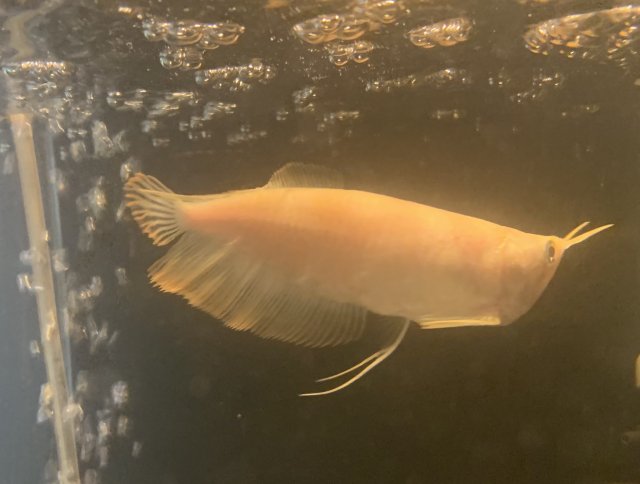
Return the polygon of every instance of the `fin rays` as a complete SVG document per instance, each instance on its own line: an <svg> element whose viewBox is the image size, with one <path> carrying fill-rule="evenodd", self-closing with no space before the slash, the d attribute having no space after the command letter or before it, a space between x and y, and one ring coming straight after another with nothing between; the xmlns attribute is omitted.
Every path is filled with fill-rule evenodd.
<svg viewBox="0 0 640 484"><path fill-rule="evenodd" d="M236 242L221 243L210 237L188 232L159 260L150 267L149 272L151 280L163 290L182 295L193 305L221 320L232 329L249 331L266 339L276 339L313 347L332 346L356 340L362 335L367 310L353 305L324 299L315 295L301 286L289 283L264 264L253 260L245 254Z"/></svg>
<svg viewBox="0 0 640 484"><path fill-rule="evenodd" d="M361 378L375 367L381 363L395 351L404 338L410 324L410 320L403 320L392 340L388 345L372 354L355 365L343 371L333 375L316 380L316 382L323 382L339 378L346 375L350 374L363 367L365 367L358 372L351 378L339 385L328 390L317 392L303 393L298 396L319 396L326 395L337 392L349 386Z"/></svg>
<svg viewBox="0 0 640 484"><path fill-rule="evenodd" d="M326 167L318 165L298 163L293 162L285 165L274 173L264 188L304 187L325 188L341 188L345 185L341 173Z"/></svg>
<svg viewBox="0 0 640 484"><path fill-rule="evenodd" d="M133 217L147 235L152 239L154 244L160 246L166 245L183 232L179 224L176 204L178 197L170 191L167 187L154 177L140 173L137 173L128 180L125 186L125 199Z"/></svg>

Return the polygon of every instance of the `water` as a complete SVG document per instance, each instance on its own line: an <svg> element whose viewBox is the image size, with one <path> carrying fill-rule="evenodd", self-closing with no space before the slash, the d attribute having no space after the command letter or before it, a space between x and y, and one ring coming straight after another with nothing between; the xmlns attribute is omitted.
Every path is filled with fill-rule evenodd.
<svg viewBox="0 0 640 484"><path fill-rule="evenodd" d="M615 2L550 0L452 1L395 0L309 1L33 1L0 6L0 62L3 71L0 89L0 321L3 333L0 342L0 465L5 483L57 482L58 464L52 432L52 394L45 377L43 336L39 333L34 299L41 290L31 272L39 253L29 251L9 112L32 114L58 311L71 396L61 418L73 428L82 483L217 483L373 482L390 483L517 482L640 482L636 359L640 353L638 289L639 70L637 49L640 7ZM370 340L336 349L312 350L232 332L175 296L159 293L147 282L146 269L164 251L152 247L133 223L122 202L122 184L139 169L152 174L180 193L204 194L262 185L277 168L290 161L324 164L344 173L350 186L410 199L534 232L563 234L583 220L617 225L568 255L542 299L522 318L507 328L421 331L413 327L395 354L358 383L333 396L304 400L296 394L316 389L312 380L348 367L376 348Z"/></svg>

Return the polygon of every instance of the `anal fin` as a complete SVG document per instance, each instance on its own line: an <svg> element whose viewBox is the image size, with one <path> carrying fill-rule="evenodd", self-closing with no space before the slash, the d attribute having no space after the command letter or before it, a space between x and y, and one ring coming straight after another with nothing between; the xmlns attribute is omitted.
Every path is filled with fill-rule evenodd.
<svg viewBox="0 0 640 484"><path fill-rule="evenodd" d="M501 325L501 321L499 317L491 316L482 316L484 317L472 318L463 318L441 319L432 319L428 318L417 322L422 329L440 329L460 327L485 326L497 326Z"/></svg>
<svg viewBox="0 0 640 484"><path fill-rule="evenodd" d="M163 290L183 296L194 306L221 320L232 329L249 331L263 338L279 340L312 347L335 346L359 339L364 329L367 310L359 306L324 298L304 286L289 281L277 273L276 269L253 257L244 250L241 243L234 241L219 241L209 236L187 231L170 250L149 269L150 279Z"/></svg>

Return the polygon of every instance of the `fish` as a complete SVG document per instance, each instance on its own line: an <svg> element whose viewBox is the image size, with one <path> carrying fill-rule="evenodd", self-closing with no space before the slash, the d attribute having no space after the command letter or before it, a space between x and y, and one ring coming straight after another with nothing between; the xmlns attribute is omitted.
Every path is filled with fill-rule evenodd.
<svg viewBox="0 0 640 484"><path fill-rule="evenodd" d="M589 222L582 223L563 237L532 234L474 217L386 195L346 188L340 172L318 165L290 162L275 172L264 186L209 195L182 195L174 193L154 176L136 172L124 185L124 199L134 220L156 246L172 246L147 270L150 282L164 292L177 294L234 330L251 332L257 336L310 347L331 347L359 340L368 324L367 314L375 313L387 321L383 347L347 370L315 381L345 380L328 390L299 394L303 396L327 395L348 387L392 354L402 341L411 322L424 329L503 326L512 323L528 311L543 293L568 249L611 227L612 223L581 233Z"/></svg>

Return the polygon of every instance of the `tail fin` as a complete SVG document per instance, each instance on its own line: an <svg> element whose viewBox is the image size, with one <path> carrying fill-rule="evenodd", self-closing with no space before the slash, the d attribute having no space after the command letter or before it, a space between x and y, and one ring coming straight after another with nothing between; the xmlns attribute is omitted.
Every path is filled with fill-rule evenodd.
<svg viewBox="0 0 640 484"><path fill-rule="evenodd" d="M178 207L180 198L153 176L137 173L130 178L125 185L124 190L126 205L130 210L133 217L139 225L144 233L150 237L155 245L164 246L183 233L183 229L180 225Z"/></svg>

